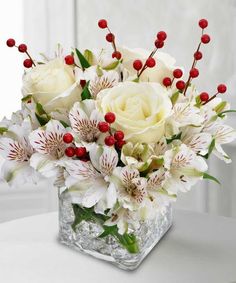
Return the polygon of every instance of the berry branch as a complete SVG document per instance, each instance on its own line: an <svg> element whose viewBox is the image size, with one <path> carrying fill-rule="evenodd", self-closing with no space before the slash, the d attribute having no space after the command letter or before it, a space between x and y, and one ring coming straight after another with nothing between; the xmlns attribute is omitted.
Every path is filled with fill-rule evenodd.
<svg viewBox="0 0 236 283"><path fill-rule="evenodd" d="M117 49L115 41L115 35L113 34L108 26L108 24L106 20L104 19L102 19L98 21L98 24L99 28L103 29L107 29L108 30L108 34L106 36L106 40L110 43L111 43L114 50L114 52L112 54L112 58L117 58L115 59L120 60L122 56L122 55Z"/></svg>

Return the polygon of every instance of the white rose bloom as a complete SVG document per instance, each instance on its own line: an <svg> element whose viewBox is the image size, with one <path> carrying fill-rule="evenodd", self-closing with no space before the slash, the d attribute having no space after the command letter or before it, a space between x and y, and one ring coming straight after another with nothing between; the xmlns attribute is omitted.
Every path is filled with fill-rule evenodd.
<svg viewBox="0 0 236 283"><path fill-rule="evenodd" d="M170 115L172 105L168 95L168 91L159 84L155 83L144 83L126 82L113 87L114 88L104 90L99 93L97 99L97 105L104 115L108 112L113 112L116 116L116 121L111 125L117 130L121 130L124 132L126 140L134 143L138 142L153 143L161 139L164 133L164 126L166 118Z"/></svg>
<svg viewBox="0 0 236 283"><path fill-rule="evenodd" d="M175 68L177 68L173 65L176 63L175 59L168 54L161 52L158 51L154 57L156 61L156 66L152 68L148 68L144 71L140 77L140 81L157 82L162 83L162 80L166 77L173 77L172 73ZM128 70L130 75L130 76L134 76L138 73L137 72L133 67L133 62L138 59L142 61L143 65L148 57L149 57L150 53L149 51L144 49L138 48L133 49L125 48L119 48L119 50L122 54L122 57L123 61L122 61L124 68Z"/></svg>
<svg viewBox="0 0 236 283"><path fill-rule="evenodd" d="M62 59L57 58L44 64L36 66L23 77L23 92L24 96L28 95L32 95L34 99L38 102L43 105L44 109L48 112L54 111L59 108L64 108L69 109L75 102L80 100L81 87L76 84L75 78L72 67L65 64Z"/></svg>

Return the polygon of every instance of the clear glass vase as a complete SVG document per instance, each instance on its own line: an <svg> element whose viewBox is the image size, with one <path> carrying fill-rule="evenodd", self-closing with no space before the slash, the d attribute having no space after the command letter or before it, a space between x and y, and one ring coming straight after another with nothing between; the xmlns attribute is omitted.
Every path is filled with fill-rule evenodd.
<svg viewBox="0 0 236 283"><path fill-rule="evenodd" d="M104 231L103 227L95 221L82 221L74 228L73 224L75 220L75 213L71 202L65 189L63 193L59 194L59 238L60 242L68 246L81 252L112 263L120 268L127 270L135 270L143 260L160 240L172 225L172 209L171 205L164 208L157 215L155 219L141 222L140 228L129 232L134 235L138 245L138 252L130 252L113 236L109 235L102 238L99 237Z"/></svg>

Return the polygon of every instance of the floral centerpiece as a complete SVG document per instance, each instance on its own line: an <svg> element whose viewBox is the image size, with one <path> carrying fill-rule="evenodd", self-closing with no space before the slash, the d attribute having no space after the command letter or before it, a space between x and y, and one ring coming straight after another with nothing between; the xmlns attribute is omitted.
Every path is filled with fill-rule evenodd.
<svg viewBox="0 0 236 283"><path fill-rule="evenodd" d="M81 251L112 262L125 269L135 269L170 227L172 222L171 203L176 200L178 193L189 191L194 184L205 178L219 182L216 178L207 173L207 160L212 153L227 163L231 161L221 145L230 142L236 137L236 131L224 123L229 112L233 112L223 97L227 87L223 84L218 84L215 94L210 95L206 92L199 92L194 85L194 80L200 75L196 65L203 55L200 48L210 42L210 36L204 32L209 23L204 18L198 22L202 32L199 44L193 56L193 62L189 72L184 75L183 67L175 67L175 60L168 54L158 51L164 47L167 35L164 31L158 32L152 53L142 49L131 49L117 46L114 34L110 30L106 20L102 19L98 23L99 28L108 30L106 38L113 48L112 53L106 50L81 52L75 47L69 55L65 55L59 46L53 59L43 56L42 63L32 59L25 44L17 46L14 39L7 40L8 47L16 47L28 57L23 63L26 69L23 78L23 88L22 109L13 114L10 120L5 118L0 122L0 153L5 160L1 170L1 179L12 185L22 185L29 180L35 182L43 178L52 178L59 192L60 240L64 243Z"/></svg>

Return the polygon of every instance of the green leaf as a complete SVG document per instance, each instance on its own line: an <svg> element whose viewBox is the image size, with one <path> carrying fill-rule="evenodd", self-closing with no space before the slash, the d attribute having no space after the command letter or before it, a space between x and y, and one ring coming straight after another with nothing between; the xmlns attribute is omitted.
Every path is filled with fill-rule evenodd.
<svg viewBox="0 0 236 283"><path fill-rule="evenodd" d="M220 185L221 185L220 181L216 178L215 177L210 175L206 173L203 173L203 179L208 179L213 181Z"/></svg>
<svg viewBox="0 0 236 283"><path fill-rule="evenodd" d="M28 102L30 99L31 101L32 95L28 95L24 97L20 100L23 102Z"/></svg>
<svg viewBox="0 0 236 283"><path fill-rule="evenodd" d="M224 109L227 104L227 102L225 101L223 101L217 105L214 109L216 113L221 113Z"/></svg>
<svg viewBox="0 0 236 283"><path fill-rule="evenodd" d="M218 117L223 118L224 116L224 114L231 113L236 113L236 110L226 110L224 111L223 111L219 113L218 112Z"/></svg>
<svg viewBox="0 0 236 283"><path fill-rule="evenodd" d="M137 78L133 80L133 82L137 82L138 83L139 82L139 78L137 76Z"/></svg>
<svg viewBox="0 0 236 283"><path fill-rule="evenodd" d="M67 123L61 120L60 119L60 123L65 127L63 128L68 128L69 126Z"/></svg>
<svg viewBox="0 0 236 283"><path fill-rule="evenodd" d="M90 65L90 67L93 63L93 60L94 56L92 52L90 50L86 49L84 52L84 57Z"/></svg>
<svg viewBox="0 0 236 283"><path fill-rule="evenodd" d="M174 140L181 139L182 132L179 133L173 136L169 139L166 139L167 143L168 144L169 144Z"/></svg>
<svg viewBox="0 0 236 283"><path fill-rule="evenodd" d="M105 67L102 68L107 71L115 69L117 67L119 63L118 59L117 61L115 61Z"/></svg>
<svg viewBox="0 0 236 283"><path fill-rule="evenodd" d="M76 48L76 50L75 48L76 54L80 62L82 68L85 69L90 67L91 66L87 60L81 52Z"/></svg>
<svg viewBox="0 0 236 283"><path fill-rule="evenodd" d="M93 207L92 208L88 208L82 207L77 204L72 204L73 209L75 216L74 221L71 226L74 231L76 231L76 227L83 221L94 222L99 224L103 227L104 231L103 232L99 237L99 238L103 238L109 235L113 236L119 243L131 253L137 253L139 252L139 248L137 240L135 236L136 235L125 233L123 235L119 234L117 225L109 226L104 225L105 221L111 218L105 215L95 213Z"/></svg>
<svg viewBox="0 0 236 283"><path fill-rule="evenodd" d="M176 103L179 97L180 92L178 91L174 93L171 97L171 101L173 105Z"/></svg>
<svg viewBox="0 0 236 283"><path fill-rule="evenodd" d="M45 110L44 110L42 105L40 103L36 103L36 110L38 115L40 115L40 116L45 114L46 116L47 114Z"/></svg>
<svg viewBox="0 0 236 283"><path fill-rule="evenodd" d="M49 122L47 121L51 120L47 117L38 115L36 112L35 115L40 125L43 126Z"/></svg>
<svg viewBox="0 0 236 283"><path fill-rule="evenodd" d="M197 96L195 99L196 103L195 107L196 105L196 107L200 107L202 102L201 101L200 96Z"/></svg>
<svg viewBox="0 0 236 283"><path fill-rule="evenodd" d="M89 87L89 81L88 81L83 89L82 94L81 92L81 96L82 100L88 99L92 99L90 98L92 97L88 87Z"/></svg>
<svg viewBox="0 0 236 283"><path fill-rule="evenodd" d="M1 135L8 131L8 129L4 127L0 127L0 135Z"/></svg>

